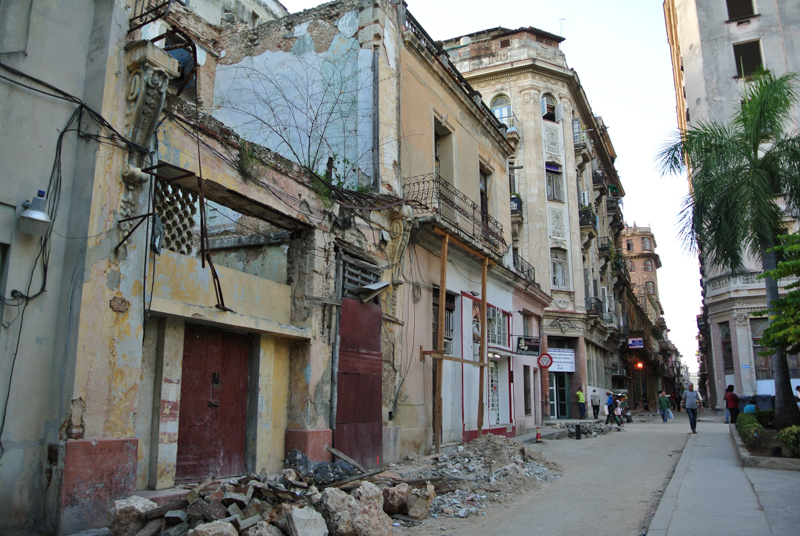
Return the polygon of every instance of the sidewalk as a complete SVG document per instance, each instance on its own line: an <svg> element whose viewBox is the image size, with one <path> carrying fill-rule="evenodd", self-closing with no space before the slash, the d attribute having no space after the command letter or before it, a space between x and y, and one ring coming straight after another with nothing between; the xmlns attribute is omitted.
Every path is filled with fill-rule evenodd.
<svg viewBox="0 0 800 536"><path fill-rule="evenodd" d="M675 536L688 534L719 535L753 534L762 535L784 535L797 534L800 523L800 472L796 471L743 467L730 430L722 417L714 417L712 412L705 410L700 415L696 434L691 434L678 464L650 525L647 536ZM685 412L675 413L675 418L668 426L684 427L689 434L689 424Z"/></svg>

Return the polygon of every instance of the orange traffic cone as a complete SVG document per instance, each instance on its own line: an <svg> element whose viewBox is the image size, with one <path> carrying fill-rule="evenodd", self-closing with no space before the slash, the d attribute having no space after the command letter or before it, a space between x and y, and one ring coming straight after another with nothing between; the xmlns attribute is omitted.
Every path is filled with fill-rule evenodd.
<svg viewBox="0 0 800 536"><path fill-rule="evenodd" d="M541 436L539 427L537 426L536 434L536 438L535 442L538 443L543 443L542 436Z"/></svg>

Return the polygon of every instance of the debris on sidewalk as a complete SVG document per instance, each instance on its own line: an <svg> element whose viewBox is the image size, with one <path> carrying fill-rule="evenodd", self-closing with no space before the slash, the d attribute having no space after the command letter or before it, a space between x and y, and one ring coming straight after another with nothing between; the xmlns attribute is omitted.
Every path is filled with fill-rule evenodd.
<svg viewBox="0 0 800 536"><path fill-rule="evenodd" d="M560 478L560 469L524 444L500 436L486 435L466 445L459 446L455 453L424 456L410 454L403 462L373 471L358 469L343 459L347 456L338 452L336 462L313 463L301 452L295 450L287 454L284 470L275 474L245 475L241 477L205 481L186 488L182 497L161 506L136 495L119 501L109 510L108 524L113 536L240 536L390 536L393 526L416 524L429 516L464 518L480 514L491 502L503 502L517 493Z"/></svg>
<svg viewBox="0 0 800 536"><path fill-rule="evenodd" d="M583 422L579 423L571 422L567 422L563 423L558 423L555 427L566 429L568 438L575 438L575 432L576 424L580 424L581 428L581 434L582 438L592 438L609 433L625 431L625 428L617 425L607 425L602 422Z"/></svg>

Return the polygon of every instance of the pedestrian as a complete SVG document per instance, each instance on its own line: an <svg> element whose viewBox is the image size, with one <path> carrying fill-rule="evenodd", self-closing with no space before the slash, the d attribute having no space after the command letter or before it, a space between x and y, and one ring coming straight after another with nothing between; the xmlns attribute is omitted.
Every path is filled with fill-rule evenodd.
<svg viewBox="0 0 800 536"><path fill-rule="evenodd" d="M661 391L658 396L657 403L658 410L662 417L664 423L668 423L668 411L670 411L670 400L665 391Z"/></svg>
<svg viewBox="0 0 800 536"><path fill-rule="evenodd" d="M580 419L584 419L586 412L585 394L580 386L575 394L578 399L579 408L580 414Z"/></svg>
<svg viewBox="0 0 800 536"><path fill-rule="evenodd" d="M624 395L621 394L616 397L614 413L616 421L618 426L625 427L622 421L622 417L623 403L625 399Z"/></svg>
<svg viewBox="0 0 800 536"><path fill-rule="evenodd" d="M681 392L680 394L676 388L674 392L675 402L675 408L677 412L680 412L681 406L681 396L682 398Z"/></svg>
<svg viewBox="0 0 800 536"><path fill-rule="evenodd" d="M746 405L743 411L744 414L754 414L759 410L758 406L752 403Z"/></svg>
<svg viewBox="0 0 800 536"><path fill-rule="evenodd" d="M795 388L796 394L795 396L796 400L796 401L800 402L800 385L797 385Z"/></svg>
<svg viewBox="0 0 800 536"><path fill-rule="evenodd" d="M596 421L598 419L600 408L600 396L594 388L590 398L590 402L592 407L593 413L593 417Z"/></svg>
<svg viewBox="0 0 800 536"><path fill-rule="evenodd" d="M734 389L734 385L728 385L725 393L724 398L726 409L730 415L730 423L736 424L739 412L739 397L735 394ZM727 419L725 423L729 422Z"/></svg>
<svg viewBox="0 0 800 536"><path fill-rule="evenodd" d="M613 392L607 390L608 397L606 403L607 413L607 417L605 423L606 425L613 424L614 420L614 411L615 407L614 398Z"/></svg>
<svg viewBox="0 0 800 536"><path fill-rule="evenodd" d="M698 392L694 390L694 384L689 382L688 389L683 392L682 400L682 404L687 413L692 433L696 434L697 413L701 408L702 400Z"/></svg>

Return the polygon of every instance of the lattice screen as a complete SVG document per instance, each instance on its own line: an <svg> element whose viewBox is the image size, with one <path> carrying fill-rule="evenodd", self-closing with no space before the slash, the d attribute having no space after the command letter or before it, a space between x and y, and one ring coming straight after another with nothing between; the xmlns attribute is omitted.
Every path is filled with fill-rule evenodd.
<svg viewBox="0 0 800 536"><path fill-rule="evenodd" d="M164 226L164 236L163 241L164 247L174 252L191 256L195 256L195 234L192 229L196 226L195 221L198 210L198 197L196 193L169 182L157 180L156 185L155 208Z"/></svg>

